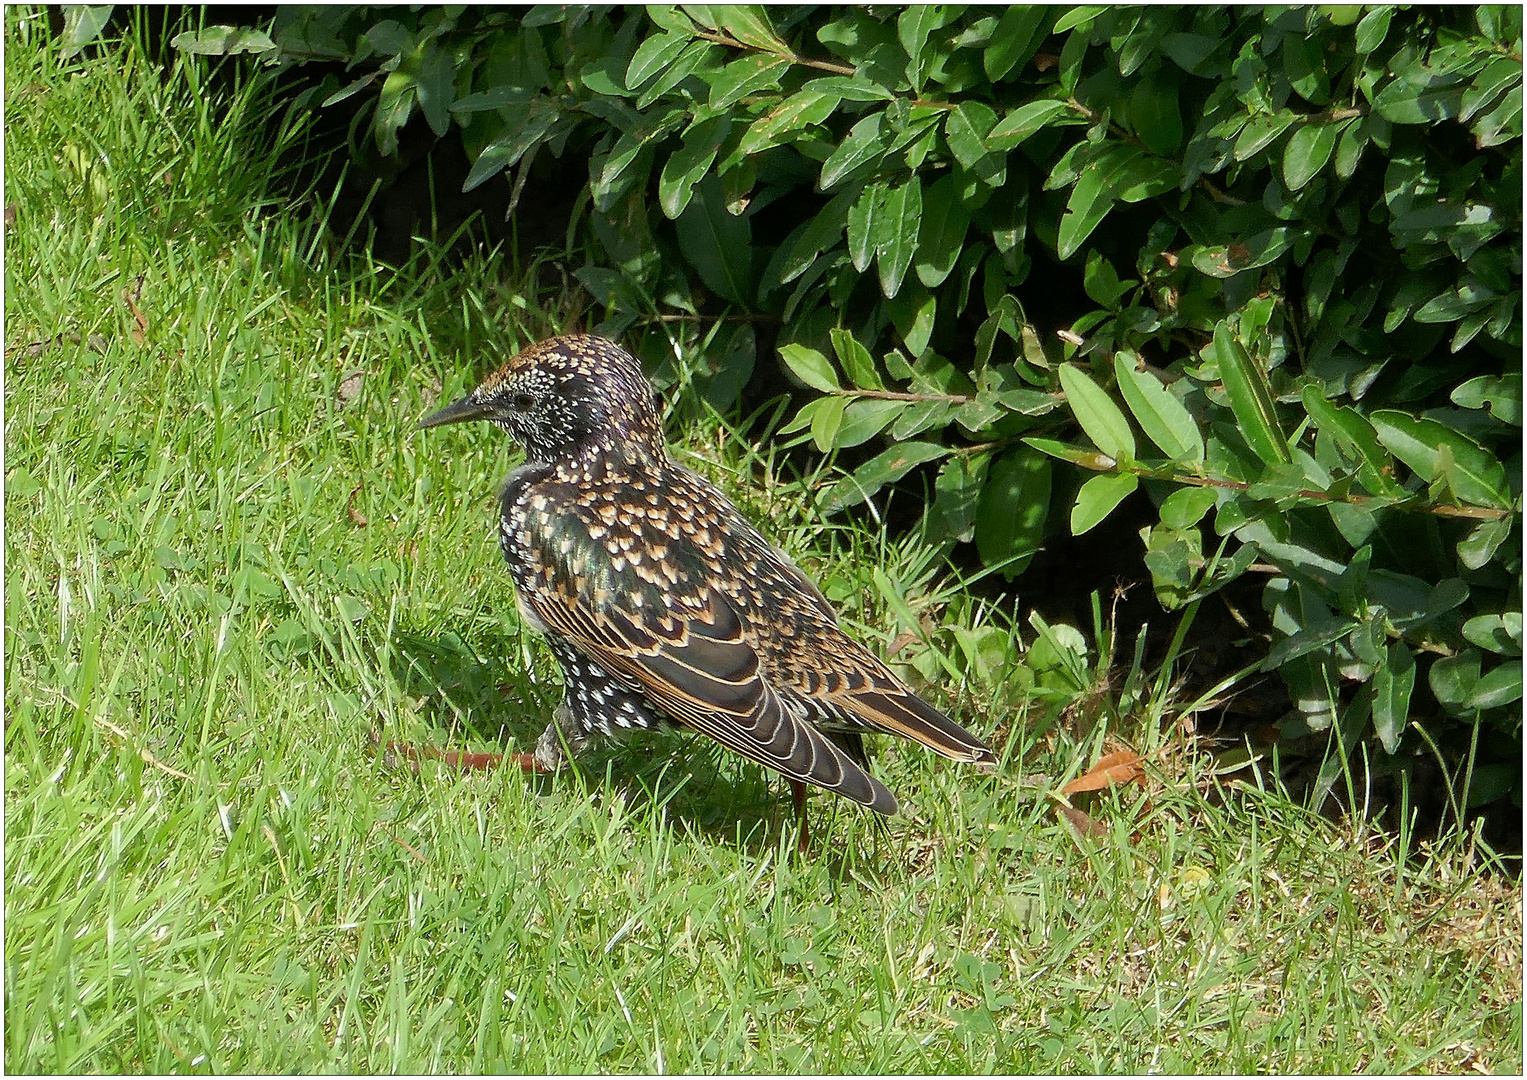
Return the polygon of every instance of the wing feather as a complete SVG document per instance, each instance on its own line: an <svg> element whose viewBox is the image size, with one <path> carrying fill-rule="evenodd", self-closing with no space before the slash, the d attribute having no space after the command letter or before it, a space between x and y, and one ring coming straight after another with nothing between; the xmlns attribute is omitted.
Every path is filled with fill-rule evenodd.
<svg viewBox="0 0 1527 1080"><path fill-rule="evenodd" d="M744 757L792 778L828 789L885 814L896 812L895 796L851 759L847 753L787 706L762 673L758 655L748 642L737 614L723 596L711 588L701 610L669 609L680 625L677 634L658 636L643 628L641 620L617 609L594 611L586 604L564 602L561 598L532 594L528 601L544 623L612 673L635 682L668 715Z"/></svg>

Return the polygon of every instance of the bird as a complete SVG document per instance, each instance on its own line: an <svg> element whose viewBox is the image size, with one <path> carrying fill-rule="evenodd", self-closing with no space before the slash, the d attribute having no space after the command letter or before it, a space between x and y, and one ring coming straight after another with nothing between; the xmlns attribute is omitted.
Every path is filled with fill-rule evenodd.
<svg viewBox="0 0 1527 1080"><path fill-rule="evenodd" d="M562 673L565 694L531 754L514 755L526 771L553 772L597 741L670 726L694 732L788 779L801 824L799 846L807 845L806 787L817 786L887 816L898 811L898 800L869 770L861 736L878 732L903 736L955 761L993 765L997 759L989 746L922 699L865 646L843 630L832 606L806 574L756 528L717 486L671 459L653 392L636 357L613 341L589 334L545 338L516 353L461 399L422 418L419 428L486 420L523 447L524 459L507 477L498 502L498 536L524 622L545 637Z"/></svg>

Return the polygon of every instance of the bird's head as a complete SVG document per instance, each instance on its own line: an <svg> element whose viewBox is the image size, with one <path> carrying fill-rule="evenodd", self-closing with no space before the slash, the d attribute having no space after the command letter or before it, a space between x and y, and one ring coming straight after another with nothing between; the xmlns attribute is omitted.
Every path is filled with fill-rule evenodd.
<svg viewBox="0 0 1527 1080"><path fill-rule="evenodd" d="M424 428L472 420L487 420L508 432L525 449L529 461L553 461L587 450L638 449L660 459L665 453L660 424L650 388L635 357L614 343L596 336L570 335L543 340L518 353L462 399L424 418L418 426Z"/></svg>

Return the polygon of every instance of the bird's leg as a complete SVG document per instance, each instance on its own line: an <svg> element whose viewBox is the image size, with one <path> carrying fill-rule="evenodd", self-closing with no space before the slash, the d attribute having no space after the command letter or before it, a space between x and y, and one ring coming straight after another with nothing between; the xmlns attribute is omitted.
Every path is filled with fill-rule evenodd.
<svg viewBox="0 0 1527 1080"><path fill-rule="evenodd" d="M802 781L794 779L788 779L792 792L793 801L799 824L799 832L797 850L800 855L806 855L809 844L809 825L806 809L807 785Z"/></svg>

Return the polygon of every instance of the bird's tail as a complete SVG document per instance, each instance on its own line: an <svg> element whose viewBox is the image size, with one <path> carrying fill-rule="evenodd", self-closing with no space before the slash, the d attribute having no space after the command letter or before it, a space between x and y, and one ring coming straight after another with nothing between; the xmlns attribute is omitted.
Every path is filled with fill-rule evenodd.
<svg viewBox="0 0 1527 1080"><path fill-rule="evenodd" d="M944 756L957 761L994 763L997 757L985 743L905 688L878 688L843 696L838 702L842 707L869 725L913 740Z"/></svg>

